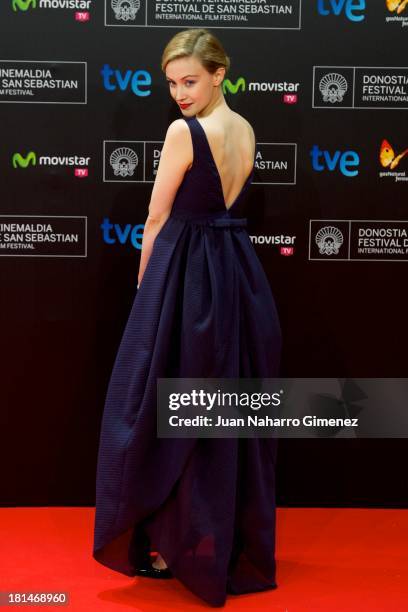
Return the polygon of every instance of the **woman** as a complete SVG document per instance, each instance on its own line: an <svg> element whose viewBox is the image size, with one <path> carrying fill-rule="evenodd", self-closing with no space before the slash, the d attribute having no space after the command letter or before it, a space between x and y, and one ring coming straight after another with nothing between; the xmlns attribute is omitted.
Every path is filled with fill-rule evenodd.
<svg viewBox="0 0 408 612"><path fill-rule="evenodd" d="M138 279L139 288L126 325L109 384L102 423L97 472L94 558L108 567L131 576L174 577L212 606L224 606L227 592L236 594L275 588L275 487L276 439L170 439L156 437L156 388L158 378L260 378L278 376L281 344L281 332L274 300L265 274L248 235L243 214L255 164L255 135L248 121L228 108L221 87L230 61L218 39L205 29L190 29L174 35L162 54L162 68L168 81L170 94L179 106L183 117L172 122L167 130L145 226ZM152 563L151 551L159 553Z"/></svg>

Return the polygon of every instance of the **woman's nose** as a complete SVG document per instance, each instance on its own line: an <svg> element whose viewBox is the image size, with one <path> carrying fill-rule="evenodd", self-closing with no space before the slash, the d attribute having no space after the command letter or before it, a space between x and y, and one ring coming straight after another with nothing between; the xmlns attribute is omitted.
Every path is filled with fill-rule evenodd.
<svg viewBox="0 0 408 612"><path fill-rule="evenodd" d="M184 88L180 88L176 90L176 100L178 101L182 101L184 99L185 95Z"/></svg>

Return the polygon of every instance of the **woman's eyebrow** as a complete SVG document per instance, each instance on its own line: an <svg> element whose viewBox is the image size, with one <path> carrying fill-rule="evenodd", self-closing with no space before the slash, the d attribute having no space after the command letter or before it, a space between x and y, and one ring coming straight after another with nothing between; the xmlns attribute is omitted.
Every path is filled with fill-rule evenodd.
<svg viewBox="0 0 408 612"><path fill-rule="evenodd" d="M182 77L181 76L181 80L191 76L193 77L197 77L200 75L186 75ZM170 78L171 77L166 77L168 81L169 80L174 80Z"/></svg>

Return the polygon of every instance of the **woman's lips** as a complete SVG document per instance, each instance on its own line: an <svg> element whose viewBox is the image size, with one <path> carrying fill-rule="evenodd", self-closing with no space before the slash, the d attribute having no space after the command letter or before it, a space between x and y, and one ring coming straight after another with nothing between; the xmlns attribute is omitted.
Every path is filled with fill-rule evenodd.
<svg viewBox="0 0 408 612"><path fill-rule="evenodd" d="M179 104L180 108L185 109L189 107L192 103L188 103L190 104Z"/></svg>

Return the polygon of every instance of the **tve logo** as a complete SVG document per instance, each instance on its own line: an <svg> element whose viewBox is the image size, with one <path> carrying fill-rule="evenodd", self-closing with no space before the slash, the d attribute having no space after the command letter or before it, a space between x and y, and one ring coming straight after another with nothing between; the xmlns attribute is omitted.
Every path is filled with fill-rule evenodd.
<svg viewBox="0 0 408 612"><path fill-rule="evenodd" d="M133 226L131 224L127 224L123 227L118 224L112 224L109 219L110 218L105 217L101 225L103 240L106 244L117 244L118 242L123 245L127 243L129 239L134 248L141 250L142 248L142 243L144 224L140 224Z"/></svg>
<svg viewBox="0 0 408 612"><path fill-rule="evenodd" d="M332 14L338 17L341 13L345 13L346 16L350 21L359 22L365 19L365 15L360 13L364 12L366 7L365 0L317 0L317 10L320 15L325 16Z"/></svg>
<svg viewBox="0 0 408 612"><path fill-rule="evenodd" d="M128 89L129 85L133 93L138 96L143 97L150 95L151 91L150 89L145 89L152 84L151 76L146 70L139 70L133 71L129 69L123 75L120 70L111 68L109 64L105 64L101 70L101 74L103 78L103 85L106 90L111 91L115 91L119 88L122 92Z"/></svg>
<svg viewBox="0 0 408 612"><path fill-rule="evenodd" d="M333 172L337 166L342 174L348 177L353 177L357 175L359 171L350 169L353 167L359 166L360 160L358 154L354 151L346 151L342 153L341 151L335 151L332 156L328 151L319 149L318 145L314 145L311 150L310 153L312 160L312 166L315 171L319 171L321 172L327 169Z"/></svg>

